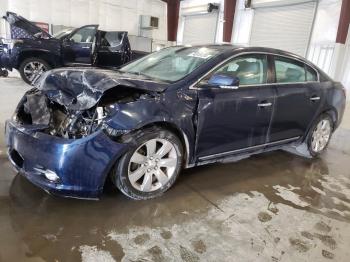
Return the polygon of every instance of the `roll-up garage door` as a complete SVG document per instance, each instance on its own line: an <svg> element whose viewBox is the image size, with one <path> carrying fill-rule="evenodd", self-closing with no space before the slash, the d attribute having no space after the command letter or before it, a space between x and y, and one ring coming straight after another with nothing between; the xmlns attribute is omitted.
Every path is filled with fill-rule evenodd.
<svg viewBox="0 0 350 262"><path fill-rule="evenodd" d="M217 27L218 15L217 11L212 13L196 15L191 15L185 16L183 36L183 44L208 44L215 43L216 31Z"/></svg>
<svg viewBox="0 0 350 262"><path fill-rule="evenodd" d="M305 56L306 54L310 38L312 31L312 27L315 15L316 6L316 2L308 2L304 3L290 5L269 7L262 7L254 9L254 16L250 42L250 46L261 46L281 49Z"/></svg>

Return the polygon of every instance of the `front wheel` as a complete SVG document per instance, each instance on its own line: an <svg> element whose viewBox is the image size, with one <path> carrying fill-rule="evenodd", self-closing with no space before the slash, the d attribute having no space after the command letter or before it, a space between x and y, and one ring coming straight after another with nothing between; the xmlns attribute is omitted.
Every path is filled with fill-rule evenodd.
<svg viewBox="0 0 350 262"><path fill-rule="evenodd" d="M0 68L0 76L5 77L5 78L8 77L8 71L6 70L1 70Z"/></svg>
<svg viewBox="0 0 350 262"><path fill-rule="evenodd" d="M159 196L169 189L175 182L182 167L183 153L182 144L178 137L171 132L157 127L153 127L137 131L133 134L127 135L123 139L131 145L130 149L119 161L113 174L113 180L118 188L126 195L131 198L139 200L155 198Z"/></svg>
<svg viewBox="0 0 350 262"><path fill-rule="evenodd" d="M20 65L19 70L21 77L26 83L30 84L42 74L46 71L47 71L51 69L50 65L45 61L43 59L37 58L28 58L23 61Z"/></svg>
<svg viewBox="0 0 350 262"><path fill-rule="evenodd" d="M333 122L330 116L326 114L320 116L311 130L311 131L307 139L307 144L308 150L310 154L312 157L316 157L320 155L321 153L325 151L329 143L333 130Z"/></svg>

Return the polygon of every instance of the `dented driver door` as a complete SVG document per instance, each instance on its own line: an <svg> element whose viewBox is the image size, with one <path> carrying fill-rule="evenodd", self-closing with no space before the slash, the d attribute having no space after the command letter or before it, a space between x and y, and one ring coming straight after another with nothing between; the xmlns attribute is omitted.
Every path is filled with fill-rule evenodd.
<svg viewBox="0 0 350 262"><path fill-rule="evenodd" d="M266 57L259 57L240 57L230 61L218 70L214 72L195 86L198 91L199 98L197 115L198 119L197 127L196 150L196 154L199 159L203 161L226 156L235 153L239 153L251 149L256 149L269 141L269 128L273 111L276 94L276 92L272 85L266 84L267 80L267 64ZM227 75L231 74L236 77L239 76L241 83L239 86L230 88L226 86L214 86L207 83L212 74L222 74L223 72ZM231 63L235 63L234 67Z"/></svg>

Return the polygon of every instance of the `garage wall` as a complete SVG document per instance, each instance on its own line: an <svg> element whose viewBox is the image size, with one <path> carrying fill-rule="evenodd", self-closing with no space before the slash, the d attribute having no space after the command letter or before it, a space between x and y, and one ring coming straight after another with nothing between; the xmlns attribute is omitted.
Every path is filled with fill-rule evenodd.
<svg viewBox="0 0 350 262"><path fill-rule="evenodd" d="M120 30L127 31L132 35L140 35L150 37L156 40L167 41L166 3L159 0L5 0L0 0L1 12L1 16L7 10L15 12L32 21L37 21L60 25L78 27L87 24L100 24L100 29L111 30ZM151 30L143 31L139 30L140 14L159 17L159 28Z"/></svg>
<svg viewBox="0 0 350 262"><path fill-rule="evenodd" d="M178 31L177 36L177 44L221 43L223 38L223 22L224 0L184 0L180 2L179 23ZM202 9L209 3L214 3L219 5L219 10L211 13L200 11L195 11L198 9Z"/></svg>
<svg viewBox="0 0 350 262"><path fill-rule="evenodd" d="M347 99L350 100L350 26L349 29L346 45L345 43L345 54L343 64L342 66L343 70L341 73L341 75L340 79L347 91Z"/></svg>
<svg viewBox="0 0 350 262"><path fill-rule="evenodd" d="M239 45L248 46L250 42L250 37L253 19L254 12L253 9L247 8L245 8L245 0L237 0L236 5L236 11L235 13L233 29L231 41L234 44Z"/></svg>
<svg viewBox="0 0 350 262"><path fill-rule="evenodd" d="M0 12L1 16L0 17L5 13L8 8L8 0L0 0ZM0 37L6 37L6 29L5 25L6 25L4 20L0 18Z"/></svg>
<svg viewBox="0 0 350 262"><path fill-rule="evenodd" d="M335 45L337 32L340 15L342 0L319 0L318 7L312 37L307 58L316 64L326 72L333 76L332 67L332 63L335 63L334 59Z"/></svg>
<svg viewBox="0 0 350 262"><path fill-rule="evenodd" d="M307 2L305 3L291 4L279 6L271 6L256 8L254 11L254 15L250 41L251 46L261 46L275 48L289 51L300 55L306 57L316 10L316 2Z"/></svg>

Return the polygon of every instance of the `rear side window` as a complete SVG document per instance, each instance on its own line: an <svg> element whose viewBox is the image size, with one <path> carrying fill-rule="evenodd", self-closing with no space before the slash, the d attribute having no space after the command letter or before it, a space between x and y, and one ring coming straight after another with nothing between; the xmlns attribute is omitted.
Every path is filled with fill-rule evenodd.
<svg viewBox="0 0 350 262"><path fill-rule="evenodd" d="M317 81L317 73L314 71L316 70L314 70L308 66L305 66L306 74L306 81L308 82Z"/></svg>
<svg viewBox="0 0 350 262"><path fill-rule="evenodd" d="M305 82L306 76L304 64L300 62L291 59L279 57L274 58L275 62L276 82L279 83L286 83L301 82Z"/></svg>
<svg viewBox="0 0 350 262"><path fill-rule="evenodd" d="M112 47L116 47L121 44L124 37L125 33L121 32L101 32L101 45L103 46Z"/></svg>

